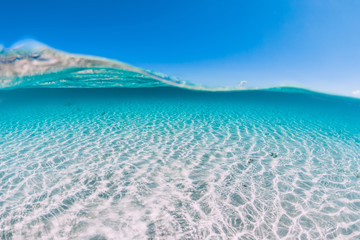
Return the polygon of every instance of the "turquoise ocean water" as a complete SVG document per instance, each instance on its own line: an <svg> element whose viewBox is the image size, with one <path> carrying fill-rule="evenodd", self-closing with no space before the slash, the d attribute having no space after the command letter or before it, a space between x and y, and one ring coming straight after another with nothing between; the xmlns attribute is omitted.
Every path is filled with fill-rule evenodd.
<svg viewBox="0 0 360 240"><path fill-rule="evenodd" d="M160 74L143 70L121 63L104 59L66 54L43 46L36 45L3 51L0 56L0 174L0 239L265 239L360 239L360 100L324 94L296 88L283 87L264 89L209 89Z"/></svg>

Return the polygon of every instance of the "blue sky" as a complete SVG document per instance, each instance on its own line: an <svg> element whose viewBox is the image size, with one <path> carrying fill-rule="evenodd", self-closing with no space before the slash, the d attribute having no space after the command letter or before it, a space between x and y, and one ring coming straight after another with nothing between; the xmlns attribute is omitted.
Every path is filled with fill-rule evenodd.
<svg viewBox="0 0 360 240"><path fill-rule="evenodd" d="M48 45L69 52L94 55L116 59L141 67L170 74L197 83L213 86L236 85L241 81L247 81L247 86L252 87L272 86L280 84L293 85L340 94L351 95L360 90L360 0L282 0L222 1L218 0L196 1L147 1L143 0L121 1L102 0L98 1L67 0L59 1L23 1L3 0L1 4L0 43L8 47L17 41L29 38L35 39Z"/></svg>

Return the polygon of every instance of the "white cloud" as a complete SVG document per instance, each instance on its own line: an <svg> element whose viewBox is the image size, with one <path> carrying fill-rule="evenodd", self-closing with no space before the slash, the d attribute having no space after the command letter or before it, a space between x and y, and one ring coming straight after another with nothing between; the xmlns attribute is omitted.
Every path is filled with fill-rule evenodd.
<svg viewBox="0 0 360 240"><path fill-rule="evenodd" d="M356 90L352 92L353 95L360 96L360 90Z"/></svg>

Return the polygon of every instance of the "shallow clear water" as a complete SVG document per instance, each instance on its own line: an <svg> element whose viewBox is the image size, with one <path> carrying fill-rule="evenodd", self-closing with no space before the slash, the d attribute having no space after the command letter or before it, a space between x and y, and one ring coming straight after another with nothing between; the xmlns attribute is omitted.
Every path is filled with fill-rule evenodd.
<svg viewBox="0 0 360 240"><path fill-rule="evenodd" d="M360 239L360 100L307 92L291 92L287 91L209 92L191 91L169 88L129 89L35 89L0 91L0 235L2 239L248 239Z"/></svg>

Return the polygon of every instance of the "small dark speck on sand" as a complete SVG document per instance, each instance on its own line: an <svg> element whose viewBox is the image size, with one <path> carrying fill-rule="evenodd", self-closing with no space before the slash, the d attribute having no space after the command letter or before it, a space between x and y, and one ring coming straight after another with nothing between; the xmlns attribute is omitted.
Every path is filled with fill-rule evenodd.
<svg viewBox="0 0 360 240"><path fill-rule="evenodd" d="M277 158L279 156L275 153L271 153L270 156L273 158Z"/></svg>
<svg viewBox="0 0 360 240"><path fill-rule="evenodd" d="M254 159L249 159L248 162L248 164L250 164L254 162Z"/></svg>
<svg viewBox="0 0 360 240"><path fill-rule="evenodd" d="M360 179L360 175L359 173L356 177L359 179Z"/></svg>
<svg viewBox="0 0 360 240"><path fill-rule="evenodd" d="M243 187L247 187L247 185L245 184L243 184Z"/></svg>

